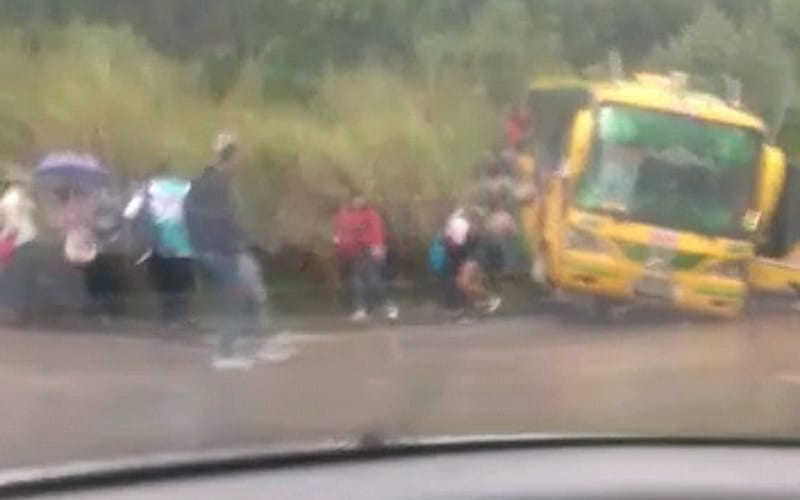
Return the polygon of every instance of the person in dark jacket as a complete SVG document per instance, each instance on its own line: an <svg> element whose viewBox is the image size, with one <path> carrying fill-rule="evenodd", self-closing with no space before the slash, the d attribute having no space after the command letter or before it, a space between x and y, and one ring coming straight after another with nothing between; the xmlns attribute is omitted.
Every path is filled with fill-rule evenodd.
<svg viewBox="0 0 800 500"><path fill-rule="evenodd" d="M252 363L251 352L246 352L243 356L237 355L237 342L240 337L247 336L254 342L261 328L262 313L258 299L252 298L250 280L243 279L243 263L249 263L249 252L245 234L239 222L232 194L231 180L235 170L238 148L235 138L231 134L221 133L216 138L213 149L217 156L217 162L205 170L201 176L193 181L185 203L186 224L197 261L212 293L218 316L220 337L218 356L213 363L216 368L248 368ZM258 354L267 357L266 351Z"/></svg>
<svg viewBox="0 0 800 500"><path fill-rule="evenodd" d="M239 223L233 201L230 183L235 169L237 150L237 145L233 136L228 134L220 134L215 142L214 150L218 156L218 161L203 172L201 176L193 181L187 200L186 221L194 249L200 254L225 255L236 255L244 249L246 244L243 230Z"/></svg>

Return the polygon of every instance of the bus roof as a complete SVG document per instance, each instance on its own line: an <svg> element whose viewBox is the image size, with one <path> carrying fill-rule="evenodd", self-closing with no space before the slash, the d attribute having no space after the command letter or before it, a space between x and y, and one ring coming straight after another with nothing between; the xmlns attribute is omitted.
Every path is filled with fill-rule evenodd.
<svg viewBox="0 0 800 500"><path fill-rule="evenodd" d="M610 102L692 116L705 120L734 125L753 129L763 133L765 129L763 121L755 115L731 105L714 95L683 89L678 89L666 84L666 78L658 78L651 75L642 75L636 80L627 80L615 82L592 82L584 80L565 78L534 82L531 86L531 90L584 89L591 94L596 102Z"/></svg>

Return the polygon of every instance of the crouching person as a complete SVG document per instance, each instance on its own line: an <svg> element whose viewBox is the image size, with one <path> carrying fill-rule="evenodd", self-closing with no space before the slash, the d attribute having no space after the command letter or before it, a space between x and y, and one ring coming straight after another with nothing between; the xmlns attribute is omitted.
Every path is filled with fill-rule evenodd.
<svg viewBox="0 0 800 500"><path fill-rule="evenodd" d="M450 261L453 268L453 277L456 287L466 307L472 312L493 314L500 307L502 300L491 288L489 278L493 268L493 246L484 215L477 209L473 208L468 210L457 210L450 218L447 223L446 232L448 240L448 252Z"/></svg>

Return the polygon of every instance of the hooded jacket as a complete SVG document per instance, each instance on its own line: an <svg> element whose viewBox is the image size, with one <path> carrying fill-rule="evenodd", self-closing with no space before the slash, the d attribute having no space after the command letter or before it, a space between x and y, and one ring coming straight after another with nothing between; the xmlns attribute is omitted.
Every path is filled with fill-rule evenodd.
<svg viewBox="0 0 800 500"><path fill-rule="evenodd" d="M244 233L239 223L232 197L229 178L216 167L208 167L201 176L193 181L185 202L185 210L186 224L193 248L199 253L210 253L226 255L233 255L242 251L245 245Z"/></svg>

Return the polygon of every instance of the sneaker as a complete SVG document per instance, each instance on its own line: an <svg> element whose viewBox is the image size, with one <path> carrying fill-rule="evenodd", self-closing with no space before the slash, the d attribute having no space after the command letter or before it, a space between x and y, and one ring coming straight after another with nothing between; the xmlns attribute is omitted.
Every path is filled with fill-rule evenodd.
<svg viewBox="0 0 800 500"><path fill-rule="evenodd" d="M283 362L292 358L296 353L296 349L292 346L276 338L272 338L266 342L256 355L259 360L267 362Z"/></svg>
<svg viewBox="0 0 800 500"><path fill-rule="evenodd" d="M164 330L166 334L173 333L177 333L190 331L193 327L192 323L188 320L173 320L167 321L164 325Z"/></svg>
<svg viewBox="0 0 800 500"><path fill-rule="evenodd" d="M456 308L454 309L445 309L443 313L445 319L452 320L457 320L462 318L465 314L465 308Z"/></svg>
<svg viewBox="0 0 800 500"><path fill-rule="evenodd" d="M399 315L399 310L397 306L393 304L390 304L386 306L385 314L387 319L393 321L397 319Z"/></svg>
<svg viewBox="0 0 800 500"><path fill-rule="evenodd" d="M554 288L551 293L551 299L554 303L559 304L569 304L569 296L565 293L563 289L559 288Z"/></svg>
<svg viewBox="0 0 800 500"><path fill-rule="evenodd" d="M472 317L466 314L464 314L456 320L458 324L463 325L471 325L475 323L475 319Z"/></svg>
<svg viewBox="0 0 800 500"><path fill-rule="evenodd" d="M353 312L351 316L351 320L355 322L360 322L364 321L368 319L368 315L367 310L363 308L360 308Z"/></svg>
<svg viewBox="0 0 800 500"><path fill-rule="evenodd" d="M502 303L501 297L497 296L492 296L488 301L486 305L486 312L489 314L493 314L498 310Z"/></svg>
<svg viewBox="0 0 800 500"><path fill-rule="evenodd" d="M113 322L112 317L106 314L100 314L98 317L98 321L101 327L106 328L113 326Z"/></svg>
<svg viewBox="0 0 800 500"><path fill-rule="evenodd" d="M284 362L290 360L295 354L295 349L288 347L269 347L271 348L264 349L257 354L257 358L262 361L276 363Z"/></svg>
<svg viewBox="0 0 800 500"><path fill-rule="evenodd" d="M212 363L213 367L218 370L246 370L252 367L254 363L252 359L241 357L228 356L224 357L216 357Z"/></svg>
<svg viewBox="0 0 800 500"><path fill-rule="evenodd" d="M269 363L282 363L285 361L289 361L294 355L294 349L283 347L278 348L270 347L269 349L265 349L261 351L256 355L259 360Z"/></svg>

